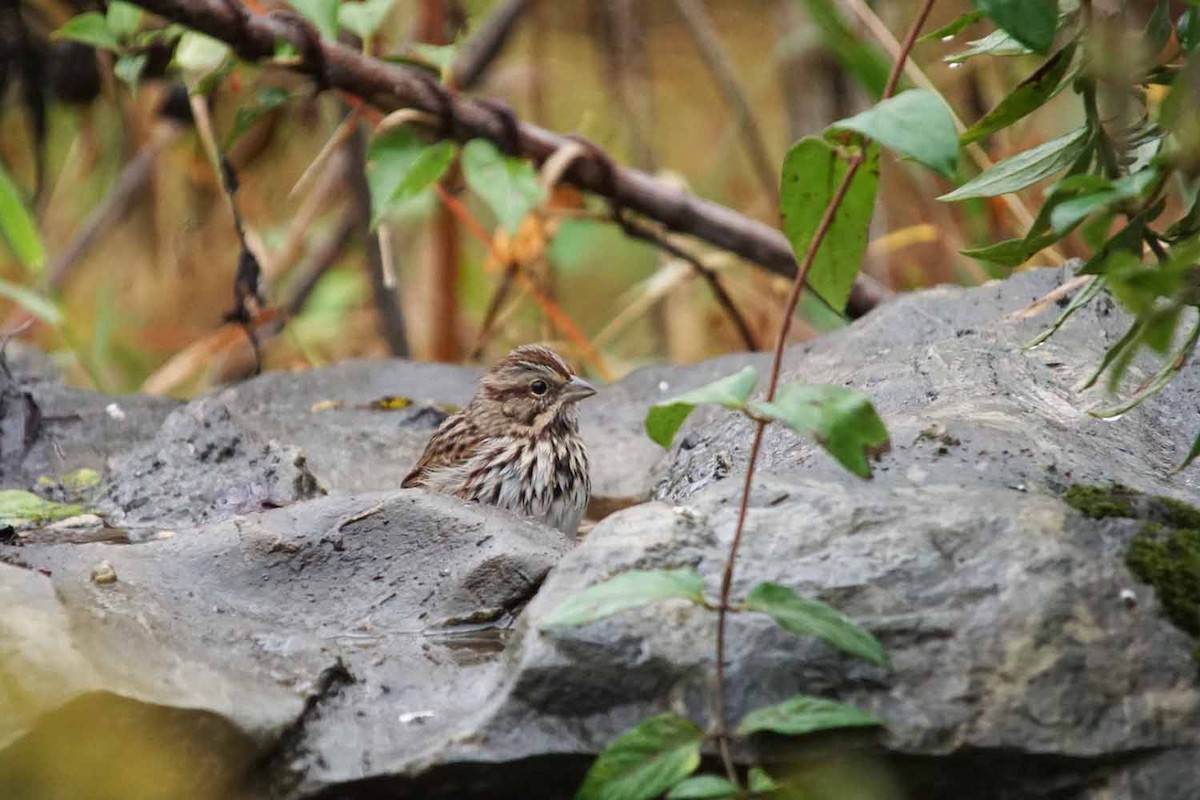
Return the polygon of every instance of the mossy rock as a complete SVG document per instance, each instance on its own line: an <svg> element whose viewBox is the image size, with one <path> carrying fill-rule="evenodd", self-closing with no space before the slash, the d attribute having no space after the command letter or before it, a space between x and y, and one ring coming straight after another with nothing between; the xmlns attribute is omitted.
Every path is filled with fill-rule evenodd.
<svg viewBox="0 0 1200 800"><path fill-rule="evenodd" d="M1093 519L1116 518L1136 519L1157 523L1172 528L1200 529L1200 510L1184 502L1165 496L1148 495L1118 483L1107 486L1077 484L1068 488L1063 497L1065 502L1088 517Z"/></svg>
<svg viewBox="0 0 1200 800"><path fill-rule="evenodd" d="M1194 637L1200 637L1200 528L1172 529L1151 521L1144 525L1142 531L1132 543L1126 557L1127 566L1142 580L1153 585L1168 617L1174 624Z"/></svg>
<svg viewBox="0 0 1200 800"><path fill-rule="evenodd" d="M1126 565L1139 579L1153 587L1168 619L1197 640L1193 653L1200 664L1200 509L1169 497L1147 495L1120 484L1105 487L1080 484L1070 487L1063 497L1066 502L1086 516L1096 519L1121 518L1141 520L1144 524L1126 554Z"/></svg>

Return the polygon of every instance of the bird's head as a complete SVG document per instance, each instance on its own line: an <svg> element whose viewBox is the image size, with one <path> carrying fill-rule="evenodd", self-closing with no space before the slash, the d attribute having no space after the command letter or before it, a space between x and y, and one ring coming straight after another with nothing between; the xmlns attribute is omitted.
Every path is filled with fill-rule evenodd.
<svg viewBox="0 0 1200 800"><path fill-rule="evenodd" d="M593 386L575 374L568 364L554 351L539 345L525 345L514 350L494 365L483 377L476 401L486 404L512 422L540 430L557 420L573 420L575 403L597 393Z"/></svg>

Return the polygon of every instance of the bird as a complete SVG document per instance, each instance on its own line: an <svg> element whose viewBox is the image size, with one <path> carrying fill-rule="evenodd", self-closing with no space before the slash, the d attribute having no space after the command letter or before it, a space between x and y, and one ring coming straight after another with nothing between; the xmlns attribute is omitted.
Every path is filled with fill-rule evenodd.
<svg viewBox="0 0 1200 800"><path fill-rule="evenodd" d="M493 365L481 379L475 395L463 409L444 420L428 442L419 460L402 482L402 488L422 488L497 507L537 520L574 537L587 505L591 487L588 456L578 429L577 403L595 394L597 389L576 374L562 357L549 348L539 345L521 345Z"/></svg>

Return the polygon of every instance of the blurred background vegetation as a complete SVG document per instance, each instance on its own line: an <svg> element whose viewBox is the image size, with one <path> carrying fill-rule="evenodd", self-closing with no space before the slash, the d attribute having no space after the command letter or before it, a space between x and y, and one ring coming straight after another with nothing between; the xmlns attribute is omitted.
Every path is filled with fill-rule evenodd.
<svg viewBox="0 0 1200 800"><path fill-rule="evenodd" d="M101 3L29 0L5 6L2 31L8 53L0 114L0 160L34 210L48 265L37 275L0 245L0 281L46 292L62 305L62 325L35 320L20 336L57 356L74 382L112 392L144 390L184 395L251 373L255 359L243 333L223 323L240 250L227 201L194 128L165 120L160 110L176 85L171 72L130 85L113 76L113 56L52 35L74 15ZM394 262L406 343L382 336L361 239L338 231L354 188L320 162L298 191L292 191L347 115L347 102L279 69L238 64L211 93L216 138L230 137L241 111L282 88L291 98L257 119L228 151L240 179L239 202L248 227L266 254L267 296L277 304L315 277L315 287L279 335L263 336L264 368L299 368L349 358L404 352L418 359L487 362L516 343L537 339L554 342L596 377L611 379L654 361L688 362L745 347L736 330L693 272L603 220L556 218L531 255L548 295L600 355L581 360L581 342L546 317L545 306L515 288L480 348L482 322L501 276L482 243L428 191L394 214L386 244ZM529 0L501 54L472 92L505 100L521 118L556 131L578 131L626 164L664 175L702 196L777 227L779 213L771 187L789 144L873 103L889 64L888 35L906 28L919 4L910 0L722 0L702 4L729 67L725 92L712 67L713 52L676 0ZM948 205L935 199L954 185L886 153L864 271L899 291L946 282L973 284L1007 272L958 254L961 249L1023 235L1028 222L1013 215L1011 196ZM919 43L911 60L969 125L1041 63L1038 55L950 64L944 58L992 29L985 20L950 37ZM468 41L498 4L484 0L395 0L370 47L379 55L437 56L414 48L417 41ZM687 241L688 247L721 275L760 343L769 343L788 282L728 254ZM1078 100L1065 94L986 141L986 155L995 162L1080 125ZM805 339L846 322L820 303L806 298L794 336ZM82 250L76 243L123 178L133 182L129 204L111 211ZM754 140L729 100L730 76L751 113L764 152L756 162ZM18 37L27 34L42 66L33 82L19 67ZM938 2L927 31L972 9L967 0ZM20 303L0 298L0 322L9 330L27 317ZM1071 237L1032 264L1054 263L1083 250ZM468 193L461 196L473 217L491 228L490 211ZM579 201L562 191L554 200L569 208ZM963 158L963 176L975 174L978 162ZM1025 192L1036 209L1041 192L1036 187ZM262 12L284 4L262 2L249 4Z"/></svg>

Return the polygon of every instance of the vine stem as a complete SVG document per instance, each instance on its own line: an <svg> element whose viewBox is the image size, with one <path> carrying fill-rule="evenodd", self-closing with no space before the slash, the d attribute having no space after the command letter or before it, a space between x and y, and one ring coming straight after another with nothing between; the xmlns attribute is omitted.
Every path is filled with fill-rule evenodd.
<svg viewBox="0 0 1200 800"><path fill-rule="evenodd" d="M731 755L728 730L725 661L727 621L734 570L744 533L750 495L756 466L767 422L756 419L754 436L751 444L735 530L724 566L719 595L716 646L717 683L715 699L717 723L716 738L727 777L740 790L741 784ZM864 161L863 148L849 159L846 172L826 207L815 234L801 260L782 314L775 343L766 398L769 403L774 399L779 383L783 355L794 314L816 255L827 234L856 174ZM924 0L891 70L881 99L886 100L893 95L906 61L927 19L936 0Z"/></svg>

